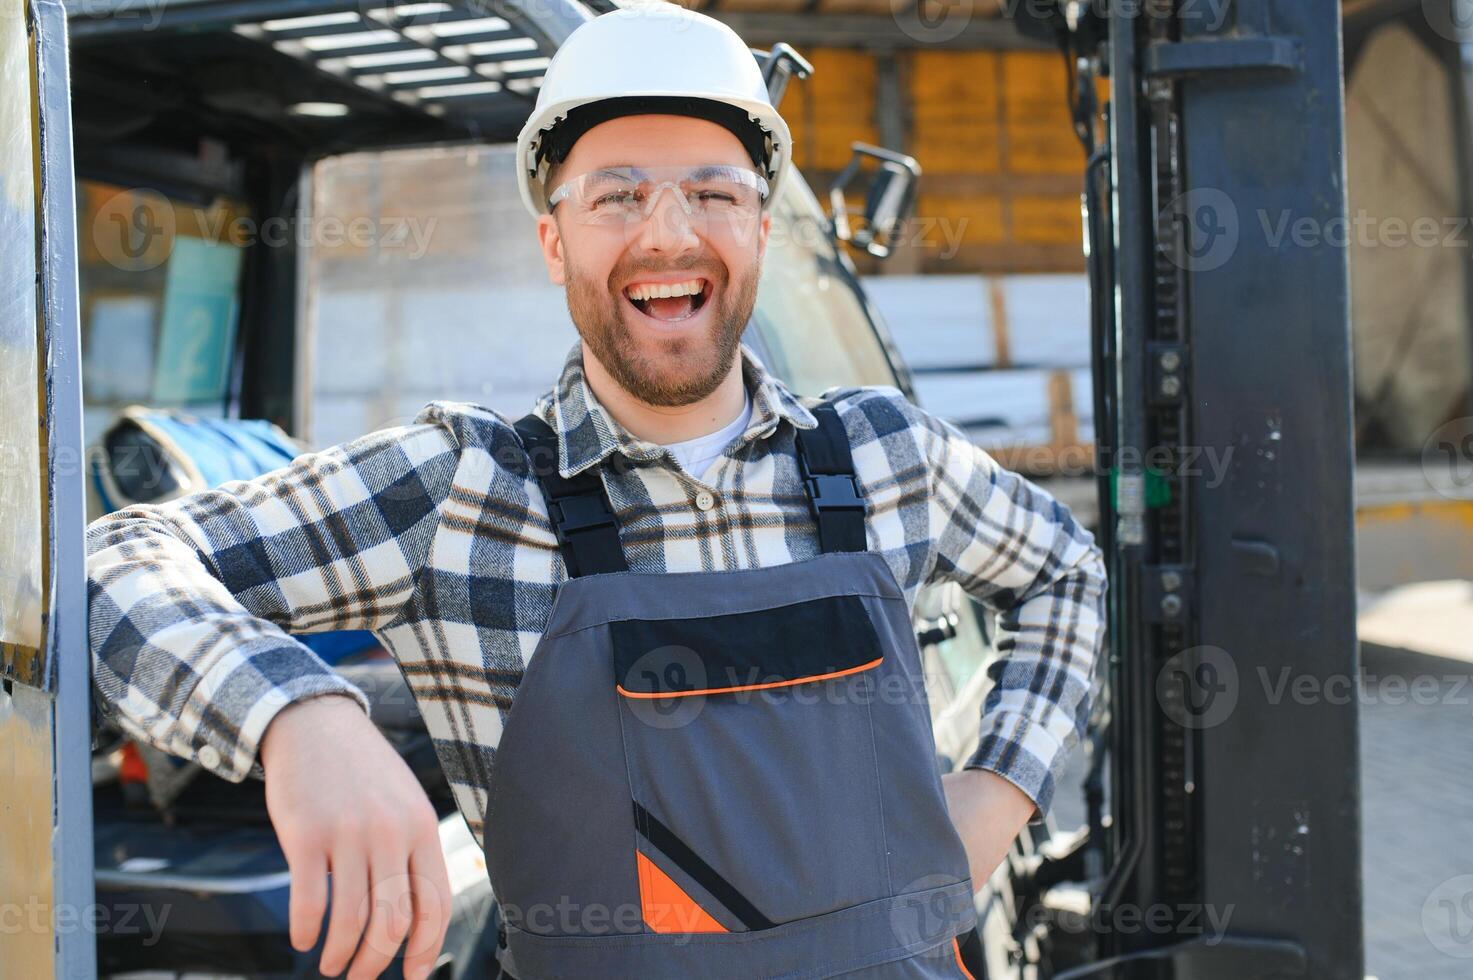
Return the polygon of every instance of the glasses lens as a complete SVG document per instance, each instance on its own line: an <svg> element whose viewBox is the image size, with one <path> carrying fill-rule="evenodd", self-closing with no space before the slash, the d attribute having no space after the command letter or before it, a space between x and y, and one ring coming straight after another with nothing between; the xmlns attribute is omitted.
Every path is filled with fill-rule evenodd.
<svg viewBox="0 0 1473 980"><path fill-rule="evenodd" d="M761 207L761 197L754 181L743 180L742 172L733 168L707 168L692 174L681 184L687 199L694 209L723 214L735 214L754 213ZM746 172L753 179L757 175Z"/></svg>
<svg viewBox="0 0 1473 980"><path fill-rule="evenodd" d="M670 168L606 168L574 178L554 195L569 201L578 220L591 225L643 221L652 213L658 199L667 190L675 191L689 219L701 219L717 216L730 220L753 217L760 211L766 188L766 181L753 171L724 165Z"/></svg>
<svg viewBox="0 0 1473 980"><path fill-rule="evenodd" d="M599 223L611 220L622 220L629 213L642 205L641 182L630 173L610 170L602 170L592 172L578 179L578 185L571 196L578 209L588 220Z"/></svg>

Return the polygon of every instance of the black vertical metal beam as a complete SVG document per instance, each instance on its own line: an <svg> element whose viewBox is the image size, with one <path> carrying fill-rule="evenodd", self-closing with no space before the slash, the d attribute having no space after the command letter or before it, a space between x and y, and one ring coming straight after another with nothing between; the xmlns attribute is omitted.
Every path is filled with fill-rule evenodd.
<svg viewBox="0 0 1473 980"><path fill-rule="evenodd" d="M1293 678L1356 685L1352 407L1346 220L1343 97L1339 4L1332 0L1235 0L1220 5L1150 0L1111 8L1110 22L1114 349L1097 344L1115 383L1114 416L1100 421L1114 439L1112 465L1118 509L1112 542L1112 825L1106 854L1112 871L1096 897L1096 914L1145 916L1164 907L1173 929L1105 930L1099 940L1100 961L1066 975L1191 980L1284 975L1363 980L1364 968L1361 886L1358 714L1355 698L1295 697ZM1323 233L1312 247L1272 233L1306 218Z"/></svg>
<svg viewBox="0 0 1473 980"><path fill-rule="evenodd" d="M1101 511L1115 518L1109 534L1111 684L1113 721L1110 732L1112 833L1105 856L1112 870L1096 903L1104 910L1147 902L1158 874L1157 776L1152 689L1154 672L1148 668L1144 624L1139 616L1140 569L1145 557L1144 488L1140 464L1144 451L1144 414L1138 410L1120 408L1113 417L1096 421L1098 426L1108 426L1112 456L1100 462L1110 469L1115 503ZM1110 145L1112 256L1113 360L1103 365L1122 404L1138 396L1145 383L1141 357L1145 350L1152 296L1149 272L1151 249L1147 139L1141 115L1137 18L1115 13L1111 18L1108 61L1111 80ZM1118 956L1144 948L1146 937L1111 933L1101 937L1101 954Z"/></svg>
<svg viewBox="0 0 1473 980"><path fill-rule="evenodd" d="M242 298L237 349L240 360L239 417L269 419L290 433L297 431L295 386L298 252L303 234L286 235L281 243L269 247L260 243L247 250L242 277ZM303 162L300 158L283 154L250 161L247 183L248 205L263 221L272 218L285 219L289 228L298 229L298 182Z"/></svg>
<svg viewBox="0 0 1473 980"><path fill-rule="evenodd" d="M1298 698L1274 693L1281 674L1356 682L1352 388L1347 251L1327 233L1314 248L1277 240L1267 232L1285 213L1327 230L1346 220L1343 83L1338 3L1333 0L1263 0L1244 6L1297 48L1299 69L1241 72L1219 79L1187 77L1181 83L1185 173L1190 187L1219 189L1236 213L1237 245L1223 266L1190 273L1189 313L1196 347L1191 388L1198 445L1235 453L1220 484L1203 479L1198 512L1198 619L1202 641L1226 652L1237 672L1237 703L1225 720L1199 732L1203 902L1234 910L1232 930L1292 938L1305 947L1309 976L1331 980L1364 980L1357 699Z"/></svg>

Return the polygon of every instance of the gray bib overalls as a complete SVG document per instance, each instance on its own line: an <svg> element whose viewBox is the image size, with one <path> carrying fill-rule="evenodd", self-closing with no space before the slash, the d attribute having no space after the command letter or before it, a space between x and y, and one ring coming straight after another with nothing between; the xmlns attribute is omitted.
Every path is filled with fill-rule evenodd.
<svg viewBox="0 0 1473 980"><path fill-rule="evenodd" d="M784 978L976 978L976 918L965 852L944 803L921 668L907 601L884 558L865 550L864 511L843 426L832 406L820 405L818 430L798 433L799 453L825 553L811 560L750 570L655 575L629 572L598 468L569 480L556 473L556 435L533 415L516 424L545 496L569 571L517 694L496 754L485 828L488 870L504 921L498 955L504 975L521 980L616 977L649 980Z"/></svg>

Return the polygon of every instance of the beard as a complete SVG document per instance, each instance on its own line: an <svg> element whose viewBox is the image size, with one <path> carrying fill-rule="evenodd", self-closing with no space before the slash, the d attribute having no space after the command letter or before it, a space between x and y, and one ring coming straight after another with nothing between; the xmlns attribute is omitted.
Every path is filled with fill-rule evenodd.
<svg viewBox="0 0 1473 980"><path fill-rule="evenodd" d="M742 334L754 308L759 277L759 263L755 260L732 285L719 262L693 259L673 265L635 262L618 265L603 283L583 274L570 257L565 264L567 302L572 319L583 341L614 380L637 399L652 406L677 407L697 402L713 393L729 373L737 354ZM644 338L643 343L627 318L636 315L614 282L626 282L638 272L667 272L679 269L703 276L711 282L711 295L697 315L704 315L710 306L709 327L702 335Z"/></svg>

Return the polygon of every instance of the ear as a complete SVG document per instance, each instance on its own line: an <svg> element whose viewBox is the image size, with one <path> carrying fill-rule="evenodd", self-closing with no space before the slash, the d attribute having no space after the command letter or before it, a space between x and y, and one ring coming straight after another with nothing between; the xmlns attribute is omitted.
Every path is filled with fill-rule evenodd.
<svg viewBox="0 0 1473 980"><path fill-rule="evenodd" d="M547 269L550 282L556 285L564 285L566 281L564 245L555 217L549 214L541 214L537 219L539 241Z"/></svg>
<svg viewBox="0 0 1473 980"><path fill-rule="evenodd" d="M761 214L759 221L759 238L757 254L758 263L760 264L764 258L771 226L771 212L765 209Z"/></svg>

